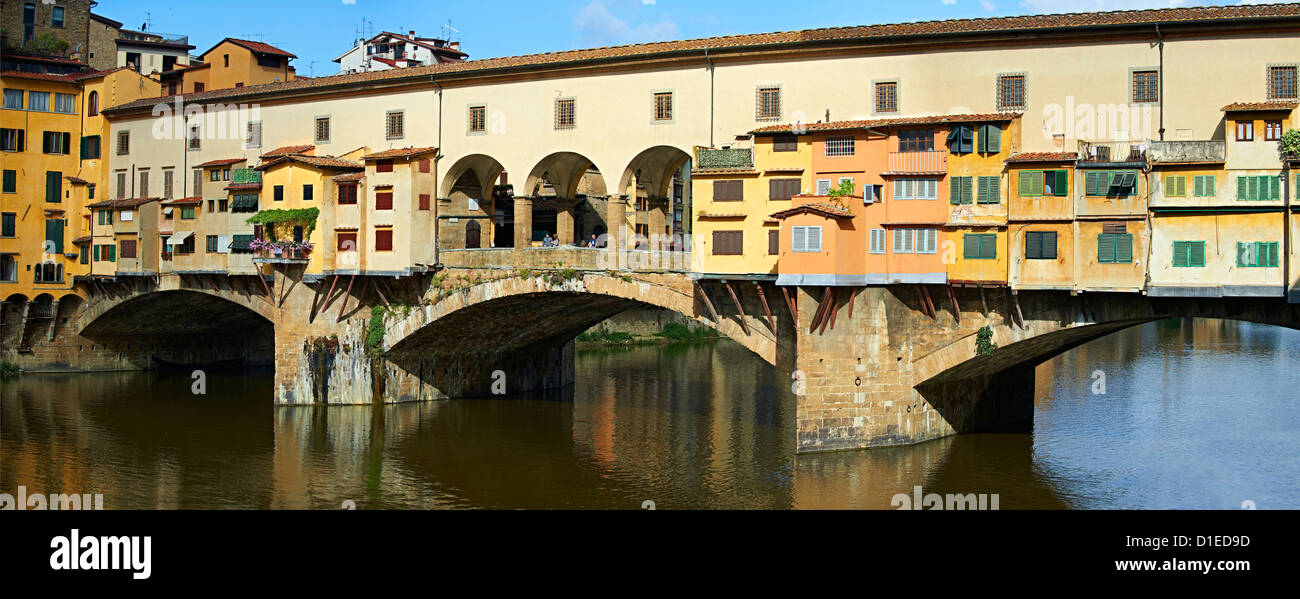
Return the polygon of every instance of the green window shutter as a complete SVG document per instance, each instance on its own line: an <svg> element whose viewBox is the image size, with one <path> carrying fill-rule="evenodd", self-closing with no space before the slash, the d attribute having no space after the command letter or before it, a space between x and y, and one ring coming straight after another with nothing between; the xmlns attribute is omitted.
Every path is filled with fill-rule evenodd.
<svg viewBox="0 0 1300 599"><path fill-rule="evenodd" d="M1257 200L1261 199L1260 188L1259 184L1260 182L1258 177L1247 177L1248 187L1247 198L1251 200Z"/></svg>
<svg viewBox="0 0 1300 599"><path fill-rule="evenodd" d="M1176 179L1177 188L1177 192L1178 196L1183 197L1187 196L1186 189L1186 177L1180 176Z"/></svg>
<svg viewBox="0 0 1300 599"><path fill-rule="evenodd" d="M1027 232L1025 236L1025 255L1026 259L1041 259L1043 255L1042 243L1044 234L1041 232Z"/></svg>
<svg viewBox="0 0 1300 599"><path fill-rule="evenodd" d="M1240 176L1236 179L1238 183L1237 188L1237 200L1246 200L1250 199L1248 196L1248 177Z"/></svg>
<svg viewBox="0 0 1300 599"><path fill-rule="evenodd" d="M1032 171L1025 171L1023 170L1019 172L1018 179L1018 195L1021 197L1030 197L1034 195L1032 192Z"/></svg>
<svg viewBox="0 0 1300 599"><path fill-rule="evenodd" d="M997 255L997 238L996 234L986 234L981 236L981 257L985 259L996 259Z"/></svg>
<svg viewBox="0 0 1300 599"><path fill-rule="evenodd" d="M980 246L979 236L974 234L964 234L964 242L963 257L966 259L977 259L980 254L979 244Z"/></svg>
<svg viewBox="0 0 1300 599"><path fill-rule="evenodd" d="M1133 234L1116 234L1115 247L1115 263L1133 263Z"/></svg>
<svg viewBox="0 0 1300 599"><path fill-rule="evenodd" d="M1171 175L1167 175L1164 180L1165 192L1165 196L1178 196L1177 192L1176 177Z"/></svg>
<svg viewBox="0 0 1300 599"><path fill-rule="evenodd" d="M1187 256L1189 243L1187 242L1175 241L1173 244L1173 252L1172 267L1184 267L1188 266L1188 260Z"/></svg>
<svg viewBox="0 0 1300 599"><path fill-rule="evenodd" d="M1190 242L1189 247L1189 255L1188 260L1189 266L1196 267L1205 267L1206 263L1206 244L1203 240L1198 242Z"/></svg>
<svg viewBox="0 0 1300 599"><path fill-rule="evenodd" d="M1042 235L1042 258L1055 260L1057 257L1057 232L1044 232Z"/></svg>
<svg viewBox="0 0 1300 599"><path fill-rule="evenodd" d="M1267 199L1272 200L1281 200L1281 193L1280 186L1281 180L1277 177L1269 176L1265 178L1268 180L1269 196Z"/></svg>
<svg viewBox="0 0 1300 599"><path fill-rule="evenodd" d="M951 154L956 154L960 153L960 127L957 127L950 130L947 139L947 146Z"/></svg>
<svg viewBox="0 0 1300 599"><path fill-rule="evenodd" d="M1199 175L1194 177L1193 194L1196 197L1205 197L1205 177Z"/></svg>
<svg viewBox="0 0 1300 599"><path fill-rule="evenodd" d="M17 170L3 170L3 192L10 193L16 193L16 178Z"/></svg>
<svg viewBox="0 0 1300 599"><path fill-rule="evenodd" d="M1069 175L1067 170L1055 170L1055 181L1053 186L1054 196L1067 196L1069 187Z"/></svg>
<svg viewBox="0 0 1300 599"><path fill-rule="evenodd" d="M1250 258L1250 244L1239 242L1237 242L1237 267L1243 267L1252 266Z"/></svg>
<svg viewBox="0 0 1300 599"><path fill-rule="evenodd" d="M1045 190L1044 171L1033 171L1031 178L1031 187L1035 196L1040 196L1044 194Z"/></svg>
<svg viewBox="0 0 1300 599"><path fill-rule="evenodd" d="M961 134L961 151L965 153L970 153L974 151L975 139L974 129L969 126L964 126L960 128Z"/></svg>
<svg viewBox="0 0 1300 599"><path fill-rule="evenodd" d="M1279 258L1278 254L1279 246L1277 242L1264 243L1265 249L1263 253L1266 258L1264 265L1268 267L1279 267Z"/></svg>
<svg viewBox="0 0 1300 599"><path fill-rule="evenodd" d="M1001 196L1000 189L1000 177L992 176L984 176L979 178L978 203L984 204L996 204L1000 203Z"/></svg>
<svg viewBox="0 0 1300 599"><path fill-rule="evenodd" d="M100 262L100 255L101 245L93 245L93 261Z"/></svg>
<svg viewBox="0 0 1300 599"><path fill-rule="evenodd" d="M1093 172L1087 172L1085 175L1085 195L1096 195L1095 191L1097 186L1097 173Z"/></svg>
<svg viewBox="0 0 1300 599"><path fill-rule="evenodd" d="M1097 262L1103 264L1115 263L1115 235L1111 234L1098 234L1098 255Z"/></svg>
<svg viewBox="0 0 1300 599"><path fill-rule="evenodd" d="M1216 177L1212 175L1208 176L1204 176L1205 183L1204 192L1204 196L1211 197L1217 195L1216 182Z"/></svg>
<svg viewBox="0 0 1300 599"><path fill-rule="evenodd" d="M993 125L985 125L980 128L980 150L982 153L995 154L1000 152L1001 131L1000 127Z"/></svg>
<svg viewBox="0 0 1300 599"><path fill-rule="evenodd" d="M107 246L108 251L109 255L109 259L108 261L112 262L116 262L117 254L116 248L116 244L112 244Z"/></svg>

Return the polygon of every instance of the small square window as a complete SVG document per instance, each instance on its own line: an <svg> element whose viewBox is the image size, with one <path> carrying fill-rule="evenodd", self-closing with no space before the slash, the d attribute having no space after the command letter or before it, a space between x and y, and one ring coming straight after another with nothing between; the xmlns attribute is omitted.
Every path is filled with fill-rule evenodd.
<svg viewBox="0 0 1300 599"><path fill-rule="evenodd" d="M774 121L781 119L781 92L780 87L774 86L763 86L756 89L756 120L761 121Z"/></svg>
<svg viewBox="0 0 1300 599"><path fill-rule="evenodd" d="M331 127L330 117L318 117L315 119L314 134L314 139L317 144L330 143Z"/></svg>
<svg viewBox="0 0 1300 599"><path fill-rule="evenodd" d="M1155 103L1159 101L1159 90L1158 71L1153 70L1133 71L1132 94L1132 102L1137 103Z"/></svg>
<svg viewBox="0 0 1300 599"><path fill-rule="evenodd" d="M1026 108L1025 74L1008 74L999 76L997 82L997 90L996 105L1000 111Z"/></svg>
<svg viewBox="0 0 1300 599"><path fill-rule="evenodd" d="M875 83L875 112L880 113L893 113L898 112L898 83L894 81L888 82L879 82Z"/></svg>

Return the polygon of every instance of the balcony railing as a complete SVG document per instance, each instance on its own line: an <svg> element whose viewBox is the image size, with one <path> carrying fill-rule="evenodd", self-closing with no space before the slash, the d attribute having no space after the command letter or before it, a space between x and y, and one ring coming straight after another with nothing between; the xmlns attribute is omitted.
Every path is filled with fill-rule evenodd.
<svg viewBox="0 0 1300 599"><path fill-rule="evenodd" d="M252 169L234 169L231 174L231 185L254 184L260 184L262 181L262 172Z"/></svg>
<svg viewBox="0 0 1300 599"><path fill-rule="evenodd" d="M754 164L752 148L721 149L697 148L694 168L700 170L753 168Z"/></svg>
<svg viewBox="0 0 1300 599"><path fill-rule="evenodd" d="M1226 158L1225 142L1213 140L1197 140L1193 141L1152 141L1147 152L1147 158L1154 163L1213 163L1224 162Z"/></svg>
<svg viewBox="0 0 1300 599"><path fill-rule="evenodd" d="M1147 159L1147 149L1149 144L1145 142L1117 141L1079 141L1079 161L1086 163L1144 163Z"/></svg>
<svg viewBox="0 0 1300 599"><path fill-rule="evenodd" d="M896 174L943 174L947 172L946 160L948 151L919 151L917 152L893 152L889 153L888 172Z"/></svg>
<svg viewBox="0 0 1300 599"><path fill-rule="evenodd" d="M121 31L118 39L129 41L140 41L158 43L180 44L189 45L189 39L187 35L157 32L149 32Z"/></svg>

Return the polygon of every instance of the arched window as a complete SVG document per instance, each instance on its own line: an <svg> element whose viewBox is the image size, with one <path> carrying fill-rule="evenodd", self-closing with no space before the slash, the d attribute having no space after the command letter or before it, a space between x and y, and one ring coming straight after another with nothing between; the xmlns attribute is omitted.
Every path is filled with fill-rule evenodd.
<svg viewBox="0 0 1300 599"><path fill-rule="evenodd" d="M99 112L98 106L99 102L99 96L97 91L91 91L88 102L88 116L97 116Z"/></svg>

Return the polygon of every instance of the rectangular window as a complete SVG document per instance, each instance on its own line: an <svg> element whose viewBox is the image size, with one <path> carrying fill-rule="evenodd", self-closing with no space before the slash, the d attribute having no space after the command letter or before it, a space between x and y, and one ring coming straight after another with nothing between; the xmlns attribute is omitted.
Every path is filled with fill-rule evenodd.
<svg viewBox="0 0 1300 599"><path fill-rule="evenodd" d="M330 117L318 117L315 119L314 132L314 137L315 143L320 144L329 143L331 134Z"/></svg>
<svg viewBox="0 0 1300 599"><path fill-rule="evenodd" d="M1097 261L1101 264L1115 264L1119 263L1128 264L1133 263L1133 235L1128 233L1104 233L1098 235L1098 254Z"/></svg>
<svg viewBox="0 0 1300 599"><path fill-rule="evenodd" d="M801 179L773 179L769 181L769 200L780 201L790 200L792 196L800 193L801 189Z"/></svg>
<svg viewBox="0 0 1300 599"><path fill-rule="evenodd" d="M193 169L193 192L195 196L202 197L203 193L203 169Z"/></svg>
<svg viewBox="0 0 1300 599"><path fill-rule="evenodd" d="M16 187L17 171L7 169L3 171L3 187L2 189L3 193L16 193Z"/></svg>
<svg viewBox="0 0 1300 599"><path fill-rule="evenodd" d="M555 101L555 129L560 130L574 129L576 126L576 107L575 100L571 98L560 98Z"/></svg>
<svg viewBox="0 0 1300 599"><path fill-rule="evenodd" d="M822 250L822 227L818 226L796 226L792 228L792 251L796 253L820 253Z"/></svg>
<svg viewBox="0 0 1300 599"><path fill-rule="evenodd" d="M761 121L774 121L781 119L781 105L780 88L776 86L765 86L756 88L756 120Z"/></svg>
<svg viewBox="0 0 1300 599"><path fill-rule="evenodd" d="M1270 268L1279 266L1279 242L1237 242L1237 267L1266 267Z"/></svg>
<svg viewBox="0 0 1300 599"><path fill-rule="evenodd" d="M122 259L133 259L137 258L137 240L124 240L119 241L119 254Z"/></svg>
<svg viewBox="0 0 1300 599"><path fill-rule="evenodd" d="M314 201L314 186L311 184L304 184L302 187L302 201Z"/></svg>
<svg viewBox="0 0 1300 599"><path fill-rule="evenodd" d="M768 230L768 255L779 255L780 251L780 230Z"/></svg>
<svg viewBox="0 0 1300 599"><path fill-rule="evenodd" d="M938 179L894 179L894 199L903 200L933 200L937 199Z"/></svg>
<svg viewBox="0 0 1300 599"><path fill-rule="evenodd" d="M999 111L1025 109L1025 75L999 75L997 83L997 93L996 104Z"/></svg>
<svg viewBox="0 0 1300 599"><path fill-rule="evenodd" d="M0 129L0 151L13 152L20 152L24 150L24 142L25 132L20 129Z"/></svg>
<svg viewBox="0 0 1300 599"><path fill-rule="evenodd" d="M214 235L207 235L205 241L205 253L218 253L218 236ZM125 251L123 255L125 258Z"/></svg>
<svg viewBox="0 0 1300 599"><path fill-rule="evenodd" d="M950 194L950 205L965 205L972 204L974 196L973 189L973 177L953 177L949 180Z"/></svg>
<svg viewBox="0 0 1300 599"><path fill-rule="evenodd" d="M33 111L48 112L50 109L50 92L45 92L31 91L29 93L28 110Z"/></svg>
<svg viewBox="0 0 1300 599"><path fill-rule="evenodd" d="M713 184L713 202L738 202L743 201L743 181L737 180L729 180L727 181L715 181Z"/></svg>
<svg viewBox="0 0 1300 599"><path fill-rule="evenodd" d="M393 160L380 160L376 162L376 172L381 173L390 173L394 172L394 164L395 164Z"/></svg>
<svg viewBox="0 0 1300 599"><path fill-rule="evenodd" d="M81 140L81 160L93 160L101 158L101 137L98 135L83 136Z"/></svg>
<svg viewBox="0 0 1300 599"><path fill-rule="evenodd" d="M116 173L116 194L115 199L127 199L127 173L124 171L120 171Z"/></svg>
<svg viewBox="0 0 1300 599"><path fill-rule="evenodd" d="M1030 231L1025 233L1025 255L1026 259L1043 260L1053 260L1057 259L1057 232L1051 231L1046 232L1038 231Z"/></svg>
<svg viewBox="0 0 1300 599"><path fill-rule="evenodd" d="M1298 98L1297 89L1297 66L1292 65L1288 66L1272 66L1268 68L1268 99L1294 99Z"/></svg>
<svg viewBox="0 0 1300 599"><path fill-rule="evenodd" d="M824 155L827 157L846 157L855 155L855 140L853 136L850 135L846 136L831 136L826 138L824 145Z"/></svg>
<svg viewBox="0 0 1300 599"><path fill-rule="evenodd" d="M798 140L797 136L790 135L788 136L777 136L773 138L773 152L793 152L797 151L797 146Z"/></svg>
<svg viewBox="0 0 1300 599"><path fill-rule="evenodd" d="M1265 127L1266 130L1265 141L1280 141L1282 137L1282 120L1265 120Z"/></svg>
<svg viewBox="0 0 1300 599"><path fill-rule="evenodd" d="M1092 171L1085 174L1085 195L1099 197L1112 197L1123 198L1137 193L1137 171Z"/></svg>
<svg viewBox="0 0 1300 599"><path fill-rule="evenodd" d="M976 199L977 203L982 204L999 204L1001 199L1000 183L1001 179L999 176L982 176L978 178L978 187Z"/></svg>
<svg viewBox="0 0 1300 599"><path fill-rule="evenodd" d="M978 149L981 154L995 154L1000 153L1000 149L1002 134L1001 126L990 124L978 126L979 140Z"/></svg>
<svg viewBox="0 0 1300 599"><path fill-rule="evenodd" d="M816 181L816 196L824 196L829 195L831 188L831 180L827 179L820 179Z"/></svg>
<svg viewBox="0 0 1300 599"><path fill-rule="evenodd" d="M129 154L130 146L130 131L119 131L117 138L117 155L124 156Z"/></svg>
<svg viewBox="0 0 1300 599"><path fill-rule="evenodd" d="M45 131L43 134L43 153L51 155L65 155L69 153L70 149L70 133Z"/></svg>
<svg viewBox="0 0 1300 599"><path fill-rule="evenodd" d="M146 198L150 197L149 192L149 183L150 179L148 170L139 170L139 178L138 197L142 198Z"/></svg>
<svg viewBox="0 0 1300 599"><path fill-rule="evenodd" d="M673 120L673 92L656 92L653 96L654 121L669 121Z"/></svg>
<svg viewBox="0 0 1300 599"><path fill-rule="evenodd" d="M3 106L5 109L22 110L24 106L24 90L14 89L4 89L3 96Z"/></svg>
<svg viewBox="0 0 1300 599"><path fill-rule="evenodd" d="M12 238L16 236L16 213L7 212L0 214L0 237L7 238Z"/></svg>
<svg viewBox="0 0 1300 599"><path fill-rule="evenodd" d="M284 185L277 185L273 187L273 201L280 202L284 201Z"/></svg>
<svg viewBox="0 0 1300 599"><path fill-rule="evenodd" d="M1279 177L1270 175L1260 176L1239 176L1237 180L1238 186L1237 199L1241 201L1274 201L1281 200L1281 181Z"/></svg>
<svg viewBox="0 0 1300 599"><path fill-rule="evenodd" d="M936 254L938 249L937 242L938 229L918 229L916 232L916 253L921 254Z"/></svg>
<svg viewBox="0 0 1300 599"><path fill-rule="evenodd" d="M898 82L877 82L875 85L875 112L880 113L893 113L898 112Z"/></svg>
<svg viewBox="0 0 1300 599"><path fill-rule="evenodd" d="M910 152L933 151L934 147L934 130L907 130L899 133L899 152Z"/></svg>
<svg viewBox="0 0 1300 599"><path fill-rule="evenodd" d="M344 252L357 251L359 247L357 242L358 234L354 232L338 232L336 235L336 250Z"/></svg>
<svg viewBox="0 0 1300 599"><path fill-rule="evenodd" d="M59 113L70 114L75 114L75 97L71 94L56 93L55 98L54 111Z"/></svg>
<svg viewBox="0 0 1300 599"><path fill-rule="evenodd" d="M1168 197L1186 197L1186 180L1184 176L1167 175L1164 180L1164 194Z"/></svg>
<svg viewBox="0 0 1300 599"><path fill-rule="evenodd" d="M390 228L376 228L375 233L376 238L375 245L375 251L393 251L393 230Z"/></svg>
<svg viewBox="0 0 1300 599"><path fill-rule="evenodd" d="M1254 135L1254 122L1250 120L1235 121L1236 137L1236 141L1253 141Z"/></svg>
<svg viewBox="0 0 1300 599"><path fill-rule="evenodd" d="M1206 243L1203 241L1173 241L1173 254L1172 267L1204 267L1206 255L1205 248Z"/></svg>
<svg viewBox="0 0 1300 599"><path fill-rule="evenodd" d="M425 211L431 210L431 194L420 194L418 200L418 210ZM470 199L469 209L474 210L478 210L477 203L472 199Z"/></svg>
<svg viewBox="0 0 1300 599"><path fill-rule="evenodd" d="M386 116L386 140L398 140L404 138L404 111L389 111Z"/></svg>
<svg viewBox="0 0 1300 599"><path fill-rule="evenodd" d="M963 256L966 259L977 260L995 260L997 257L997 234L964 234L964 247Z"/></svg>
<svg viewBox="0 0 1300 599"><path fill-rule="evenodd" d="M1159 101L1159 90L1158 71L1152 70L1145 71L1133 71L1132 94L1132 103L1155 103Z"/></svg>
<svg viewBox="0 0 1300 599"><path fill-rule="evenodd" d="M167 169L162 171L164 181L163 182L163 198L169 200L173 198L174 190L174 169Z"/></svg>
<svg viewBox="0 0 1300 599"><path fill-rule="evenodd" d="M482 133L486 132L486 106L471 106L469 109L468 121L469 125L468 130L471 133Z"/></svg>
<svg viewBox="0 0 1300 599"><path fill-rule="evenodd" d="M63 254L63 238L66 221L62 219L47 219L46 224L45 249L50 253L59 255Z"/></svg>
<svg viewBox="0 0 1300 599"><path fill-rule="evenodd" d="M1068 170L1050 170L1048 171L1020 171L1018 178L1019 183L1018 196L1023 197L1050 196L1068 196L1069 179Z"/></svg>
<svg viewBox="0 0 1300 599"><path fill-rule="evenodd" d="M743 255L743 231L713 231L713 242L712 255Z"/></svg>
<svg viewBox="0 0 1300 599"><path fill-rule="evenodd" d="M192 220L196 218L196 206L181 206L181 220Z"/></svg>
<svg viewBox="0 0 1300 599"><path fill-rule="evenodd" d="M355 184L340 184L338 187L338 194L337 203L341 205L353 205L357 204L357 198L358 186Z"/></svg>
<svg viewBox="0 0 1300 599"><path fill-rule="evenodd" d="M885 229L871 229L870 234L870 246L869 250L871 254L886 254L886 245L887 233Z"/></svg>
<svg viewBox="0 0 1300 599"><path fill-rule="evenodd" d="M262 147L262 122L256 121L254 122L248 122L247 127L245 141L245 147L248 149L257 149Z"/></svg>
<svg viewBox="0 0 1300 599"><path fill-rule="evenodd" d="M378 191L376 194L375 210L393 210L393 192L389 191Z"/></svg>
<svg viewBox="0 0 1300 599"><path fill-rule="evenodd" d="M961 125L953 127L950 131L947 138L948 148L951 154L959 154L972 153L975 148L975 129L970 126Z"/></svg>
<svg viewBox="0 0 1300 599"><path fill-rule="evenodd" d="M912 229L894 229L894 254L915 253L915 238L916 230Z"/></svg>
<svg viewBox="0 0 1300 599"><path fill-rule="evenodd" d="M55 28L64 28L65 24L65 11L64 7L55 6L57 7L53 7L51 18L51 26Z"/></svg>
<svg viewBox="0 0 1300 599"><path fill-rule="evenodd" d="M61 202L63 196L62 185L62 173L57 171L47 171L46 176L46 203L56 203Z"/></svg>

